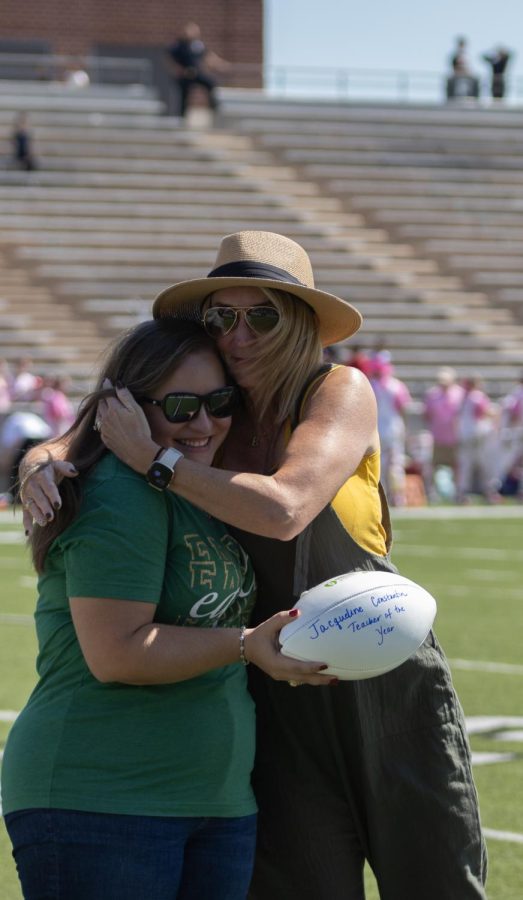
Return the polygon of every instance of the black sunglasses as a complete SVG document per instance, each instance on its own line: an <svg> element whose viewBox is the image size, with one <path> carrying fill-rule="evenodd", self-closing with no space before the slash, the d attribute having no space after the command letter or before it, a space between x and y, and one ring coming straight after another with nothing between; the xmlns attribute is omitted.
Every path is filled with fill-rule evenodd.
<svg viewBox="0 0 523 900"><path fill-rule="evenodd" d="M273 306L231 307L217 306L208 308L203 315L203 322L205 329L209 335L215 338L227 335L238 325L240 312L242 313L249 328L257 335L262 335L271 331L278 323L280 319L280 312Z"/></svg>
<svg viewBox="0 0 523 900"><path fill-rule="evenodd" d="M240 401L238 387L230 385L213 391L205 395L200 395L188 392L172 392L165 395L162 400L158 400L146 397L140 397L142 402L146 402L161 408L166 419L172 423L179 423L188 421L197 416L203 403L209 415L218 418L230 417Z"/></svg>

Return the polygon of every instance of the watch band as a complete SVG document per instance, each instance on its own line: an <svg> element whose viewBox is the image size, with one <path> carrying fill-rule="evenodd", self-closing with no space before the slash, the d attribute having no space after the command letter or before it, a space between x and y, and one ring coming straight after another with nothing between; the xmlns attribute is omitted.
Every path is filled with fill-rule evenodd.
<svg viewBox="0 0 523 900"><path fill-rule="evenodd" d="M184 455L179 451L174 448L163 449L162 447L153 461L146 474L147 482L154 488L158 490L163 491L167 489L173 477L176 465Z"/></svg>

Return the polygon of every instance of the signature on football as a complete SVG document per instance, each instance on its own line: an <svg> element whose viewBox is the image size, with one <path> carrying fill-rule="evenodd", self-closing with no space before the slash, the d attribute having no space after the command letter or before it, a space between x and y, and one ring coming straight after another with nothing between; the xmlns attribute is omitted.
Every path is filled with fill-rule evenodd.
<svg viewBox="0 0 523 900"><path fill-rule="evenodd" d="M394 628L392 621L394 616L400 615L406 611L404 606L394 603L384 611L373 615L368 615L362 619L354 618L366 614L362 606L349 607L326 621L322 621L318 618L308 626L310 640L316 640L333 629L348 630L352 633L360 632L373 626L378 636L377 646L382 646L387 635L393 634ZM380 598L371 598L372 600L377 599L379 603L372 604L377 605L382 602ZM388 603L392 599L392 595L387 595ZM398 593L393 596L402 596Z"/></svg>

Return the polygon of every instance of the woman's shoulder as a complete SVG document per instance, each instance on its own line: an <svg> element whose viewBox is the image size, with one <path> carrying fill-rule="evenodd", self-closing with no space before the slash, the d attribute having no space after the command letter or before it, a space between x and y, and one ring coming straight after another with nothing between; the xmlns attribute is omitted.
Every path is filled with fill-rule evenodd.
<svg viewBox="0 0 523 900"><path fill-rule="evenodd" d="M343 399L373 397L374 393L370 382L365 374L360 370L350 366L340 365L334 365L327 369L321 369L310 378L302 394L301 401L302 412L306 409L309 402L316 398L322 403L339 402Z"/></svg>
<svg viewBox="0 0 523 900"><path fill-rule="evenodd" d="M370 382L366 375L359 369L353 366L340 364L334 364L329 367L321 367L312 377L311 382L321 385L334 384L339 385L370 386Z"/></svg>
<svg viewBox="0 0 523 900"><path fill-rule="evenodd" d="M122 478L129 479L134 482L145 482L144 476L131 468L110 451L107 451L92 470L88 477L89 481L99 482L115 478Z"/></svg>
<svg viewBox="0 0 523 900"><path fill-rule="evenodd" d="M148 500L155 505L164 497L163 493L152 489L144 476L131 468L109 451L102 458L86 478L84 493L85 497L102 496L112 498L115 504L122 502L121 498L138 497L143 504Z"/></svg>

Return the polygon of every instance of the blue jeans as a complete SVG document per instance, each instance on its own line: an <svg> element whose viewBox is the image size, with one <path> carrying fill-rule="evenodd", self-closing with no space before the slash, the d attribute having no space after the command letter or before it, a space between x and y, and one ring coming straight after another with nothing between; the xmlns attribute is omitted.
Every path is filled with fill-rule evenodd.
<svg viewBox="0 0 523 900"><path fill-rule="evenodd" d="M162 900L243 900L247 895L253 864L256 833L256 816L229 818L158 817L93 813L53 809L31 809L8 814L5 819L25 900Z"/></svg>

